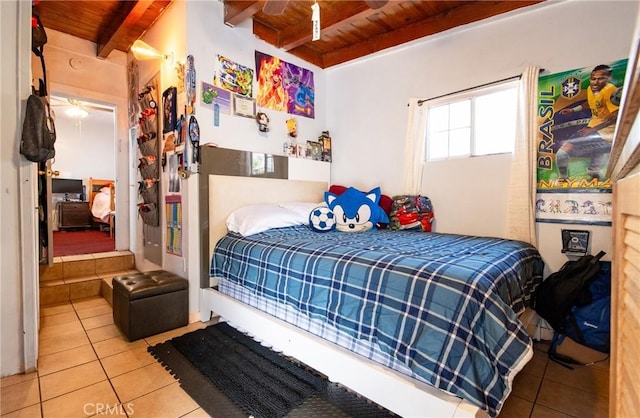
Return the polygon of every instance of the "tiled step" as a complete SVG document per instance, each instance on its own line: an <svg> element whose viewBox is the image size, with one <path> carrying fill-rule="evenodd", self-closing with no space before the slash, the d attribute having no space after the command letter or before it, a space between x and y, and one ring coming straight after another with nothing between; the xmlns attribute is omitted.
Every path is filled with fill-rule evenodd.
<svg viewBox="0 0 640 418"><path fill-rule="evenodd" d="M118 274L114 274L114 276L107 278L103 278L101 281L101 295L109 304L109 305L113 306L113 289L112 278L116 276Z"/></svg>
<svg viewBox="0 0 640 418"><path fill-rule="evenodd" d="M40 266L40 305L63 302L94 296L103 296L110 304L112 299L110 283L112 278L118 275L135 271L133 254L129 251L116 251L114 252L100 253L76 256L58 257L54 260L54 266Z"/></svg>

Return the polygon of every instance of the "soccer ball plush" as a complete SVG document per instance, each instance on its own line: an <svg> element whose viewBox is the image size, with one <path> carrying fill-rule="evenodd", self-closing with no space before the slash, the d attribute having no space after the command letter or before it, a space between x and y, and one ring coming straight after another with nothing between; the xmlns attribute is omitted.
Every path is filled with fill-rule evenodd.
<svg viewBox="0 0 640 418"><path fill-rule="evenodd" d="M317 232L326 232L335 229L336 224L334 215L332 211L328 207L324 206L319 206L312 210L309 216L309 225L311 229Z"/></svg>

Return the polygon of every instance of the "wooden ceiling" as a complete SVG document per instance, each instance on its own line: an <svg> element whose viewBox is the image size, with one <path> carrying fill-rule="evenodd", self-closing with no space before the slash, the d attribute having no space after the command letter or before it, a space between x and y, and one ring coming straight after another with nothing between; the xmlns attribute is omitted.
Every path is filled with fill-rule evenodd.
<svg viewBox="0 0 640 418"><path fill-rule="evenodd" d="M113 50L128 51L135 40L139 38L156 20L172 0L147 0L131 1L109 0L42 0L34 7L40 16L43 26L55 30L86 40L96 43L97 47L96 56L105 59Z"/></svg>
<svg viewBox="0 0 640 418"><path fill-rule="evenodd" d="M317 0L320 7L321 40L312 41L311 6L314 0L271 0L265 1L225 0L225 23L232 26L253 17L253 32L257 37L302 59L323 68L327 68L423 37L541 2L541 0L491 1L450 1L442 0L420 1L398 1ZM284 13L268 14L270 3L279 3Z"/></svg>
<svg viewBox="0 0 640 418"><path fill-rule="evenodd" d="M319 40L312 41L311 7L315 0L224 0L224 23L233 27L248 19L252 19L253 33L262 40L322 68L326 68L358 58L423 37L538 3L545 0L489 1L470 1L426 0L419 1L381 0L319 0L321 36ZM112 50L128 51L133 42L142 35L155 21L172 0L145 0L131 1L109 0L41 0L37 6L44 26L97 44L97 57L106 58Z"/></svg>

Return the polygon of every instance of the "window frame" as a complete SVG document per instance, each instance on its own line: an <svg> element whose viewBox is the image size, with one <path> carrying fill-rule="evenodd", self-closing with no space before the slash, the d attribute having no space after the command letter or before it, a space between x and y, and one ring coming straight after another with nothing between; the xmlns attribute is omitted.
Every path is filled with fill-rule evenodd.
<svg viewBox="0 0 640 418"><path fill-rule="evenodd" d="M510 151L502 151L485 154L477 154L476 127L475 121L476 117L476 113L475 102L477 98L502 91L513 89L517 92L520 77L516 77L512 79L503 80L478 87L468 89L458 92L425 100L421 105L426 106L424 110L426 114L423 130L424 134L424 153L423 158L424 162L440 161L454 159L469 158L503 154L512 154L515 147L515 140L516 132L514 129L514 144ZM460 155L450 155L450 144L448 140L447 156L434 158L430 157L429 130L429 111L431 108L454 104L466 100L470 100L470 120L469 153ZM514 121L517 116L515 109L514 111ZM451 128L446 131L451 133ZM517 96L515 105L517 104Z"/></svg>

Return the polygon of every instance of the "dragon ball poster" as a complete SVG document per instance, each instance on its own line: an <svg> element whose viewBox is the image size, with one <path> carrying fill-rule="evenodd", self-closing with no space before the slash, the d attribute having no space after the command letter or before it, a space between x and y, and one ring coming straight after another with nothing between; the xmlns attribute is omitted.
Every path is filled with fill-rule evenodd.
<svg viewBox="0 0 640 418"><path fill-rule="evenodd" d="M314 118L314 101L315 97L314 86L314 76L312 71L286 62L278 58L255 50L255 56L257 79L257 105L269 109L286 112L290 114Z"/></svg>
<svg viewBox="0 0 640 418"><path fill-rule="evenodd" d="M218 54L214 82L215 86L245 97L253 97L253 83L254 71L250 68L237 63L226 58Z"/></svg>
<svg viewBox="0 0 640 418"><path fill-rule="evenodd" d="M596 189L611 189L611 181L605 178L620 102L627 63L626 59L610 63L601 63L587 67L539 77L537 107L538 128L537 139L537 190Z"/></svg>

